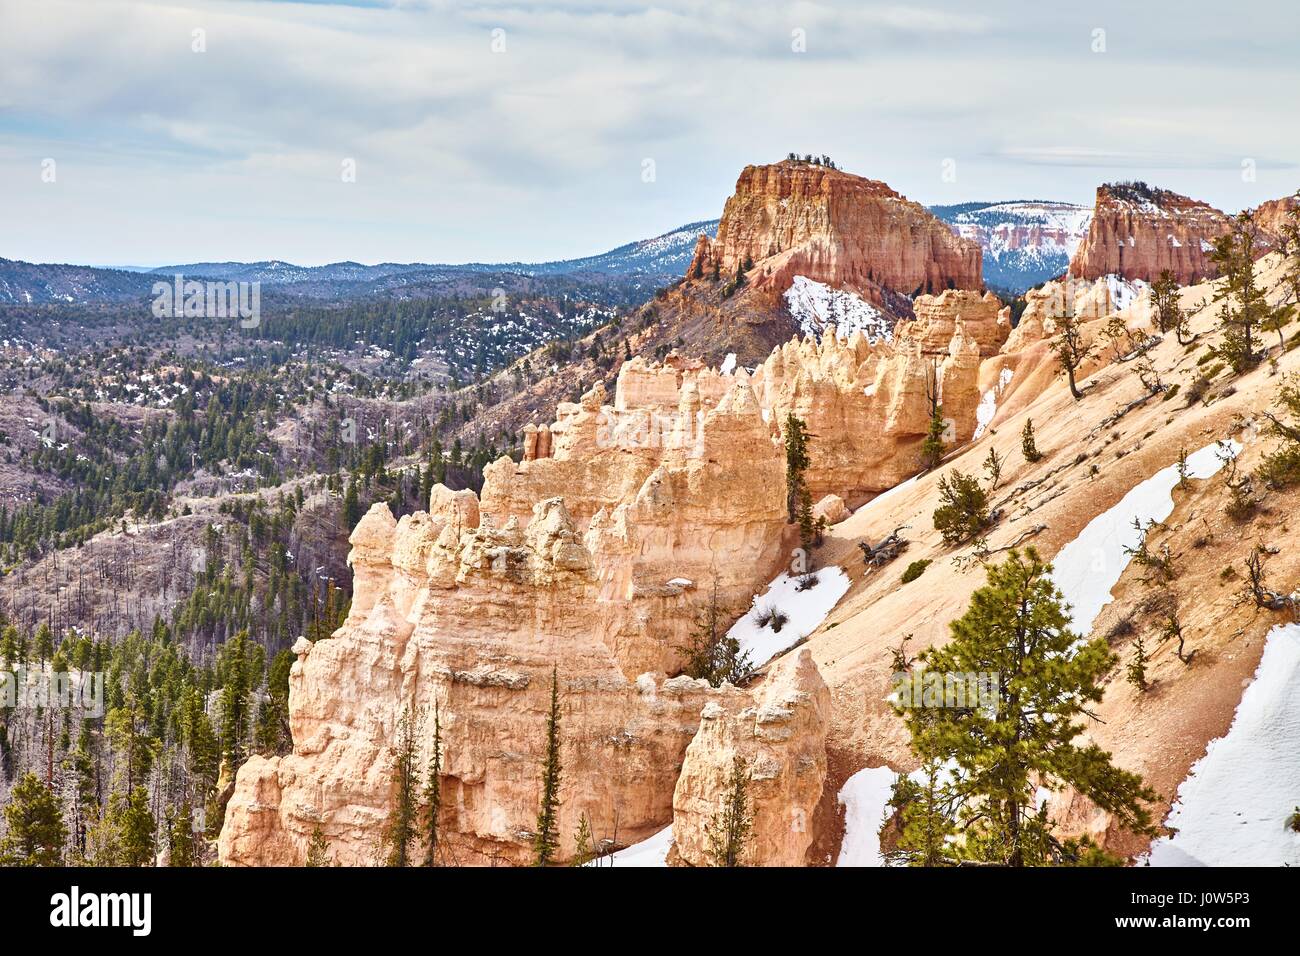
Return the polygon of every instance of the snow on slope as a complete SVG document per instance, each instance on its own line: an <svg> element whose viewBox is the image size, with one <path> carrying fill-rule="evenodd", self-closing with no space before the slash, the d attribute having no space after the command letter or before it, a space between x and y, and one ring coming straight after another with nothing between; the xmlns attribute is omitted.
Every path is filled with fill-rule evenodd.
<svg viewBox="0 0 1300 956"><path fill-rule="evenodd" d="M1244 692L1228 734L1213 741L1181 786L1166 822L1177 834L1153 842L1148 860L1154 866L1300 866L1300 834L1285 825L1300 800L1300 623L1275 626L1267 635L1265 648L1253 682Z"/></svg>
<svg viewBox="0 0 1300 956"><path fill-rule="evenodd" d="M836 867L874 867L885 866L880 856L879 831L887 816L887 805L892 793L893 784L898 775L888 766L860 770L847 780L838 794L838 802L845 807L845 832L839 855L836 862Z"/></svg>
<svg viewBox="0 0 1300 956"><path fill-rule="evenodd" d="M796 274L790 287L784 294L791 314L799 324L802 335L814 335L818 339L830 329L841 339L847 339L856 331L862 331L871 342L892 340L893 321L876 307L851 291L833 289L828 285Z"/></svg>
<svg viewBox="0 0 1300 956"><path fill-rule="evenodd" d="M673 831L670 825L648 838L603 858L589 862L586 866L643 867L665 867L667 854L673 842Z"/></svg>
<svg viewBox="0 0 1300 956"><path fill-rule="evenodd" d="M995 416L998 402L1003 392L1014 376L1013 370L1009 368L1003 368L1000 373L996 384L983 393L980 403L977 409L977 426L972 436L972 440L977 439L982 435Z"/></svg>
<svg viewBox="0 0 1300 956"><path fill-rule="evenodd" d="M1075 539L1061 549L1053 561L1052 579L1070 605L1072 628L1079 635L1087 637L1098 614L1112 599L1111 591L1132 558L1124 549L1138 547L1141 535L1133 525L1136 518L1144 525L1165 520L1173 510L1172 491L1179 479L1176 465L1171 465L1135 486L1114 506L1091 521ZM1224 466L1219 451L1236 456L1242 448L1236 441L1214 442L1187 457L1188 477L1199 479L1211 477Z"/></svg>
<svg viewBox="0 0 1300 956"><path fill-rule="evenodd" d="M800 577L783 573L770 583L766 592L754 598L753 608L732 626L727 635L739 639L742 650L749 652L751 665L758 666L793 646L815 630L847 591L850 583L847 574L839 567L833 565L816 570L817 584L803 591L798 590ZM760 611L777 608L789 618L779 631L773 631L770 623L760 626L758 619Z"/></svg>

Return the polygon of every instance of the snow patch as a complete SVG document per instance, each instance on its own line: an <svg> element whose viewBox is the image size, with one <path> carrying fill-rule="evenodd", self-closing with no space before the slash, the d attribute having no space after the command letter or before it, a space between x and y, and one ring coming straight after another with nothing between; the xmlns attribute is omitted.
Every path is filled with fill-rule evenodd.
<svg viewBox="0 0 1300 956"><path fill-rule="evenodd" d="M1154 841L1147 861L1154 866L1300 866L1300 834L1285 825L1300 802L1300 760L1296 760L1296 743L1300 738L1300 624L1276 625L1269 633L1255 678L1243 694L1228 734L1209 743L1205 754L1193 767L1180 789L1166 822L1176 835Z"/></svg>
<svg viewBox="0 0 1300 956"><path fill-rule="evenodd" d="M847 340L856 331L862 331L871 342L892 340L893 321L878 308L851 291L833 289L829 286L797 274L784 295L791 313L799 324L801 333L819 338L828 331L834 331L839 338Z"/></svg>
<svg viewBox="0 0 1300 956"><path fill-rule="evenodd" d="M1052 579L1071 607L1071 626L1075 633L1087 637L1099 612L1113 600L1111 591L1132 558L1124 548L1137 548L1142 534L1133 526L1136 518L1144 525L1165 520L1173 510L1172 491L1179 481L1177 465L1171 465L1131 489L1116 505L1093 519L1078 536L1061 550L1053 561ZM1225 464L1219 452L1236 456L1242 448L1236 441L1214 442L1187 457L1187 466L1189 478L1204 479L1215 475Z"/></svg>
<svg viewBox="0 0 1300 956"><path fill-rule="evenodd" d="M980 404L977 408L977 425L971 440L979 439L995 416L997 409L997 404L1003 392L1014 376L1013 369L1003 368L1000 373L996 384L983 393Z"/></svg>
<svg viewBox="0 0 1300 956"><path fill-rule="evenodd" d="M616 852L607 857L589 862L585 866L644 867L665 867L667 854L673 843L673 831L671 824L647 839Z"/></svg>
<svg viewBox="0 0 1300 956"><path fill-rule="evenodd" d="M735 371L737 363L737 358L735 353L728 353L721 365L719 370L721 374L729 374Z"/></svg>
<svg viewBox="0 0 1300 956"><path fill-rule="evenodd" d="M860 770L847 780L838 795L838 802L845 807L845 831L836 867L880 867L886 865L880 856L879 830L889 814L888 803L892 795L892 788L898 774L887 766Z"/></svg>
<svg viewBox="0 0 1300 956"><path fill-rule="evenodd" d="M727 635L738 639L742 650L749 652L751 665L759 666L796 644L815 630L847 591L850 583L848 576L840 567L832 565L814 571L818 582L807 590L798 591L800 577L784 572L771 582L764 593L754 598L753 608L731 627ZM778 610L788 617L779 632L773 630L771 624L760 626L757 619L760 611L769 608Z"/></svg>

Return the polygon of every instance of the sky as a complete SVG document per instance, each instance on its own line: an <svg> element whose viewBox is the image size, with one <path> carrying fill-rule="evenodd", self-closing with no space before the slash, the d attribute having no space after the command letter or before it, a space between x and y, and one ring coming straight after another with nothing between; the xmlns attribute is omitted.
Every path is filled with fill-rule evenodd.
<svg viewBox="0 0 1300 956"><path fill-rule="evenodd" d="M925 204L1016 199L1056 199L1090 204L1099 182L1138 178L1234 211L1300 188L1300 5L1291 0L1256 0L1252 3L921 1L917 3L591 0L445 2L441 0L168 0L0 0L0 257L31 261L148 266L200 261L281 259L308 265L336 261L537 261L585 256L718 214L744 165L780 160L789 152L828 154L845 170L878 179Z"/></svg>

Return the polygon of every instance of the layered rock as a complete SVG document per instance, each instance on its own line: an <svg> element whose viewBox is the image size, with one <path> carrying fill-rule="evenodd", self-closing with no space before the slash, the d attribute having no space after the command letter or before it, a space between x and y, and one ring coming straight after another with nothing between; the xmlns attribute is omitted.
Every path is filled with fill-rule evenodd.
<svg viewBox="0 0 1300 956"><path fill-rule="evenodd" d="M952 445L970 440L976 426L980 348L958 321L942 353L927 353L924 340L912 334L915 323L899 322L893 343L870 343L858 332L846 343L830 335L819 343L811 339L793 340L775 351L753 376L753 388L774 422L783 425L789 413L803 420L812 436L805 481L815 502L829 493L838 495L854 507L916 473L921 467L921 446L929 427L932 393L939 399L948 424L947 441Z"/></svg>
<svg viewBox="0 0 1300 956"><path fill-rule="evenodd" d="M679 766L705 703L740 704L747 694L665 674L677 671L683 645L716 582L719 604L741 608L786 559L784 454L744 378L729 377L730 390L711 408L702 408L693 387L681 389L676 432L647 432L645 407L618 412L594 389L552 425L553 454L517 464L506 458L488 467L483 498L435 487L429 510L395 520L384 504L374 506L353 532L354 597L347 622L330 640L298 643L290 681L291 755L250 760L240 769L220 840L221 859L228 864L300 864L313 829L320 826L338 863L376 863L394 788L392 746L404 713L423 719L418 766L428 764L431 714L438 713L444 744L442 828L449 860L466 863L526 861L536 814L551 675L556 672L561 696L564 780L559 826L564 845L584 815L598 838L632 843L665 825Z"/></svg>
<svg viewBox="0 0 1300 956"><path fill-rule="evenodd" d="M915 320L906 326L911 337L921 344L922 351L928 354L946 355L959 324L967 336L976 341L981 356L987 358L999 352L1011 329L1004 313L1001 301L990 292L982 293L955 289L945 291L936 296L925 295L917 297L913 304Z"/></svg>
<svg viewBox="0 0 1300 956"><path fill-rule="evenodd" d="M1150 295L1146 284L1122 282L1111 276L1089 281L1066 276L1025 292L1026 306L1015 329L1011 331L1002 348L1003 353L1019 352L1035 342L1054 336L1057 330L1057 319L1068 314L1085 322L1132 310L1144 312L1149 309Z"/></svg>
<svg viewBox="0 0 1300 956"><path fill-rule="evenodd" d="M1090 280L1110 274L1153 283L1165 269L1171 271L1181 285L1189 285L1217 275L1217 269L1209 257L1213 241L1228 230L1231 217L1208 204L1165 190L1152 188L1141 184L1108 184L1098 187L1093 217L1086 237L1070 262L1069 275Z"/></svg>
<svg viewBox="0 0 1300 956"><path fill-rule="evenodd" d="M854 290L879 303L882 289L905 295L937 293L950 288L977 289L981 287L981 253L978 243L956 237L945 223L882 183L823 166L793 160L770 165L745 167L724 209L716 239L700 238L687 276L704 277L716 271L732 277L739 268L750 266L749 283L754 289L785 292L796 275Z"/></svg>
<svg viewBox="0 0 1300 956"><path fill-rule="evenodd" d="M812 840L812 813L821 797L827 769L825 741L831 713L831 694L806 647L777 661L753 700L718 699L705 705L699 730L689 745L673 797L673 830L675 854L686 865L711 865L710 833L730 792L736 760L742 761L747 801L752 817L752 827L741 862L756 866L801 866Z"/></svg>

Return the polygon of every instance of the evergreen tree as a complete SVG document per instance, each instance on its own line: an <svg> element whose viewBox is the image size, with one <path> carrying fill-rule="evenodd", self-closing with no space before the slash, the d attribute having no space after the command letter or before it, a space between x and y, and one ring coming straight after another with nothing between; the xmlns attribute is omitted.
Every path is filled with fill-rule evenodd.
<svg viewBox="0 0 1300 956"><path fill-rule="evenodd" d="M553 668L550 707L547 720L546 735L546 754L543 765L542 788L534 846L534 865L547 866L553 863L558 849L557 822L561 776L560 729L560 716L557 669Z"/></svg>
<svg viewBox="0 0 1300 956"><path fill-rule="evenodd" d="M307 853L304 864L307 867L327 867L332 865L328 852L329 846L321 826L318 822L314 827L310 836Z"/></svg>
<svg viewBox="0 0 1300 956"><path fill-rule="evenodd" d="M933 470L939 463L943 456L946 447L944 439L947 428L939 398L938 374L936 365L932 362L927 374L926 393L930 413L926 437L922 444L922 452L923 466L925 470Z"/></svg>
<svg viewBox="0 0 1300 956"><path fill-rule="evenodd" d="M711 865L718 867L736 867L745 865L749 839L753 824L753 819L748 794L751 773L743 757L735 755L723 806L717 810L706 825L707 853Z"/></svg>
<svg viewBox="0 0 1300 956"><path fill-rule="evenodd" d="M133 867L152 866L154 861L156 820L149 808L148 795L143 787L137 787L124 799L118 800L115 807L116 825L118 831L123 865Z"/></svg>
<svg viewBox="0 0 1300 956"><path fill-rule="evenodd" d="M1239 375L1254 367L1260 361L1254 343L1254 331L1269 321L1272 311L1257 280L1254 264L1257 229L1249 212L1245 211L1235 217L1229 231L1215 240L1210 258L1220 268L1221 280L1216 285L1214 301L1219 304L1218 314L1222 341L1213 351Z"/></svg>
<svg viewBox="0 0 1300 956"><path fill-rule="evenodd" d="M0 865L19 867L61 865L63 849L67 834L60 803L48 786L35 773L26 772L14 787L4 811L6 834L0 845Z"/></svg>
<svg viewBox="0 0 1300 956"><path fill-rule="evenodd" d="M186 799L178 809L168 807L167 816L167 832L170 866L174 868L187 868L197 865L196 846L193 830L193 814L190 802Z"/></svg>
<svg viewBox="0 0 1300 956"><path fill-rule="evenodd" d="M804 474L810 463L808 448L809 437L805 423L791 412L785 419L785 444L787 471L787 504L789 521L793 523L798 520L798 510L804 486Z"/></svg>
<svg viewBox="0 0 1300 956"><path fill-rule="evenodd" d="M1052 346L1062 368L1066 373L1071 394L1076 402L1084 398L1076 382L1076 372L1093 352L1093 346L1084 339L1080 320L1071 312L1056 318L1058 334Z"/></svg>
<svg viewBox="0 0 1300 956"><path fill-rule="evenodd" d="M932 519L935 529L941 533L945 544L952 545L959 544L979 534L989 526L988 496L975 477L954 470L951 474L941 476L938 485L940 504L933 513Z"/></svg>
<svg viewBox="0 0 1300 956"><path fill-rule="evenodd" d="M398 723L392 761L392 770L394 798L384 836L388 852L388 866L403 867L409 866L411 845L417 839L416 828L418 813L418 772L416 768L416 733L410 713L404 710Z"/></svg>
<svg viewBox="0 0 1300 956"><path fill-rule="evenodd" d="M739 639L729 634L717 597L717 582L715 578L709 604L698 615L689 643L677 649L686 657L683 673L692 678L706 680L716 688L726 681L736 685L750 673L752 666L748 652L742 649Z"/></svg>
<svg viewBox="0 0 1300 956"><path fill-rule="evenodd" d="M1078 744L1084 726L1078 723L1103 696L1102 681L1117 662L1102 638L1084 642L1070 630L1066 607L1049 576L1051 568L1031 549L1011 551L1004 564L988 567L988 583L973 594L968 611L951 625L952 641L923 655L928 670L947 675L988 675L996 686L996 706L926 707L909 709L904 716L919 758L953 768L951 823L962 836L961 852L969 858L1013 867L1075 861L1087 849L1055 839L1045 813L1037 810L1036 788L1072 788L1112 815L1120 826L1143 834L1155 832L1145 804L1157 798L1137 775L1113 766L1110 755L1093 744Z"/></svg>
<svg viewBox="0 0 1300 956"><path fill-rule="evenodd" d="M432 748L424 794L425 804L425 834L427 847L425 865L431 867L437 865L437 854L439 834L439 819L442 803L441 788L442 742L439 709L435 703L434 716L434 728Z"/></svg>
<svg viewBox="0 0 1300 956"><path fill-rule="evenodd" d="M898 831L893 847L881 853L888 865L935 867L957 863L951 839L957 832L953 819L953 794L946 775L937 760L929 759L922 767L919 782L900 774L893 787L889 805L896 810ZM895 824L891 819L881 826L882 835Z"/></svg>
<svg viewBox="0 0 1300 956"><path fill-rule="evenodd" d="M1027 419L1022 434L1022 453L1027 463L1036 463L1043 458L1042 453L1037 449L1035 433L1033 428L1032 419Z"/></svg>

